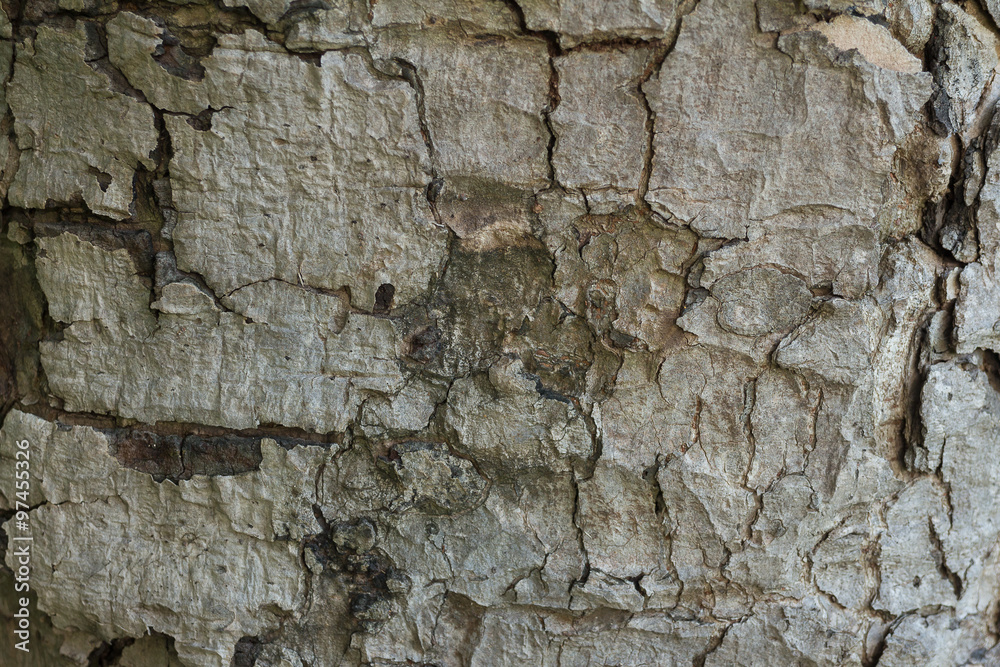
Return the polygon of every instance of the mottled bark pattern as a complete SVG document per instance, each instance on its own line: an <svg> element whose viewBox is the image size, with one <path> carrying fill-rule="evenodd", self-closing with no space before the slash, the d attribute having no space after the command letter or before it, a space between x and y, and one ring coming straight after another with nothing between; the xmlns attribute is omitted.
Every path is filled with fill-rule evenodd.
<svg viewBox="0 0 1000 667"><path fill-rule="evenodd" d="M5 524L0 555L0 664L36 666L207 667L718 665L1000 665L1000 114L998 1L983 0L3 0L0 27L0 194L4 199L0 249L0 517ZM32 654L12 648L15 442L31 443Z"/></svg>

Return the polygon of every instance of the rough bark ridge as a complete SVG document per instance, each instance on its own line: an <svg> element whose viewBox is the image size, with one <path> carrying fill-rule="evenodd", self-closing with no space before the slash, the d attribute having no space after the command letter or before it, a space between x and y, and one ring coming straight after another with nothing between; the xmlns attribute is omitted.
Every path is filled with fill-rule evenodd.
<svg viewBox="0 0 1000 667"><path fill-rule="evenodd" d="M520 665L1000 665L1000 276L1000 137L997 2L783 0L2 0L0 190L5 199L0 257L0 518L11 535L15 441L32 443L34 653L25 656L11 648L13 553L1 570L2 664L155 666Z"/></svg>

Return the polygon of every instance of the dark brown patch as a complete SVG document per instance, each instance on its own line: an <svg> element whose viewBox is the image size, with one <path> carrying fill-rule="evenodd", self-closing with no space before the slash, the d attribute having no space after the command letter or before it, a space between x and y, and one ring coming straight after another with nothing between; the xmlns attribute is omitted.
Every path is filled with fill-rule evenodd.
<svg viewBox="0 0 1000 667"><path fill-rule="evenodd" d="M188 479L195 475L220 476L229 476L259 469L262 458L260 446L260 438L254 438L235 436L207 437L193 435L184 438L182 445L181 456L183 463L183 472L182 479Z"/></svg>
<svg viewBox="0 0 1000 667"><path fill-rule="evenodd" d="M168 478L176 480L180 478L184 471L184 467L181 456L181 448L182 438L178 436L162 436L148 431L134 430L120 430L108 433L110 453L125 467L149 474L161 480Z"/></svg>
<svg viewBox="0 0 1000 667"><path fill-rule="evenodd" d="M109 438L109 450L122 466L149 474L158 482L187 480L195 476L231 476L258 470L262 461L260 441L268 436L287 449L298 445L329 446L329 443L298 438L266 435L257 430L251 434L246 432L232 432L216 435L164 432L158 424L156 427L138 428L97 427Z"/></svg>
<svg viewBox="0 0 1000 667"><path fill-rule="evenodd" d="M440 353L442 346L442 332L437 326L427 326L418 329L405 338L405 356L419 363L427 363L431 361Z"/></svg>
<svg viewBox="0 0 1000 667"><path fill-rule="evenodd" d="M375 297L375 302L373 310L374 313L387 313L391 310L395 291L394 285L388 283L380 285L376 292Z"/></svg>
<svg viewBox="0 0 1000 667"><path fill-rule="evenodd" d="M34 264L21 246L2 238L0 242L0 418L25 393L42 392L43 376L38 358L37 343L44 335L45 326L44 307L44 297L37 283L34 272Z"/></svg>

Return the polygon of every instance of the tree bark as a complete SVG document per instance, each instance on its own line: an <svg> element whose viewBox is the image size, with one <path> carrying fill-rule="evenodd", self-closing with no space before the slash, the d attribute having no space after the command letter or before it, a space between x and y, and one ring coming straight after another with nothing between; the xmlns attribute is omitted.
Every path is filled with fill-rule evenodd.
<svg viewBox="0 0 1000 667"><path fill-rule="evenodd" d="M1000 467L1000 287L1000 117L995 118L1000 15L993 1L593 0L205 0L123 3L113 0L5 1L0 25L2 237L0 241L0 562L0 661L5 665L321 666L356 665L1000 665Z"/></svg>

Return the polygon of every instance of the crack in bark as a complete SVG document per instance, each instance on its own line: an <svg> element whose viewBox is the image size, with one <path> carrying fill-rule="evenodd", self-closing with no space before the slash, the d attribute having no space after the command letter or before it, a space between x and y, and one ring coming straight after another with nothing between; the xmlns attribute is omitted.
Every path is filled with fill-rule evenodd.
<svg viewBox="0 0 1000 667"><path fill-rule="evenodd" d="M516 0L501 0L515 16L520 32L525 35L543 40L547 46L549 71L548 94L548 102L542 113L543 124L549 135L546 151L549 172L548 177L549 184L547 190L561 188L557 180L553 157L557 140L557 136L552 125L551 116L560 103L559 84L559 73L554 59L564 53L559 41L557 32L543 30L533 30L528 28L524 11Z"/></svg>
<svg viewBox="0 0 1000 667"><path fill-rule="evenodd" d="M646 144L643 157L643 167L640 175L639 186L636 196L638 206L652 215L652 210L646 199L653 170L656 116L644 88L645 84L654 76L658 75L667 57L672 53L683 26L683 17L696 10L700 0L686 0L686 6L678 7L676 23L672 34L651 44L656 44L649 62L637 83L637 91L644 108L646 116L645 128L646 134Z"/></svg>
<svg viewBox="0 0 1000 667"><path fill-rule="evenodd" d="M728 624L722 626L710 640L707 646L700 652L693 657L692 662L692 667L704 667L707 658L717 650L722 644L727 634L734 624Z"/></svg>
<svg viewBox="0 0 1000 667"><path fill-rule="evenodd" d="M960 599L962 594L963 584L961 579L958 574L949 569L946 558L944 548L940 539L934 526L932 517L928 517L928 531L933 555L937 569L941 576L950 583L954 591L956 599Z"/></svg>
<svg viewBox="0 0 1000 667"><path fill-rule="evenodd" d="M584 560L584 566L581 575L570 582L566 593L572 597L572 592L575 586L580 585L585 585L589 577L591 569L589 555L586 548L584 534L579 522L580 515L579 483L577 479L575 471L573 471L570 478L574 494L572 508L572 523L577 533L578 549Z"/></svg>
<svg viewBox="0 0 1000 667"><path fill-rule="evenodd" d="M414 92L418 118L421 134L427 148L431 166L431 180L425 189L424 193L437 227L446 227L441 218L436 205L438 196L445 186L445 181L439 174L438 164L439 160L427 119L424 88L417 66L412 63L398 57L393 60L400 68L402 72L402 78L410 85Z"/></svg>

